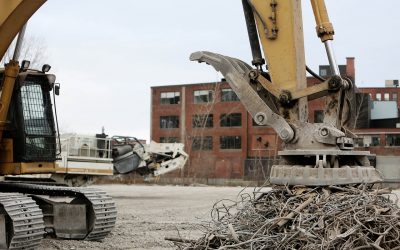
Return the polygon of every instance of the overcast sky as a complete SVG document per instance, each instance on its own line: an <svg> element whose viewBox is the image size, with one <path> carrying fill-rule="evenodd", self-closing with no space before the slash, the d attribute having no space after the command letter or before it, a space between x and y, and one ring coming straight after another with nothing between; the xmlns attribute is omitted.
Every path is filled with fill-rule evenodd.
<svg viewBox="0 0 400 250"><path fill-rule="evenodd" d="M240 0L175 0L161 1L117 0L113 1L99 0L72 1L58 0L51 0L44 4L38 12L29 21L27 33L44 39L47 49L47 61L52 67L51 72L57 75L57 82L61 82L61 94L57 100L59 124L62 131L92 134L100 132L103 125L109 135L128 135L149 139L150 133L150 86L219 81L220 77L212 67L188 61L189 53L200 50L207 50L231 56L250 62L251 56ZM400 55L400 23L399 18L400 0L375 1L371 0L326 0L331 20L334 25L336 33L334 45L339 64L345 64L345 57L356 57L356 79L358 86L383 86L386 79L400 79L400 72L398 62ZM315 33L315 24L309 1L303 1L303 15L307 64L316 71L319 64L328 64L324 49Z"/></svg>

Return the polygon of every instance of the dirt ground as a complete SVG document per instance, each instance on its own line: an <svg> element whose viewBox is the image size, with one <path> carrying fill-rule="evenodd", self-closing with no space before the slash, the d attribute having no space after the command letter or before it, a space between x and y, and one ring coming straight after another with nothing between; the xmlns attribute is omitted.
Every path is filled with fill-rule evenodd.
<svg viewBox="0 0 400 250"><path fill-rule="evenodd" d="M112 233L101 242L73 241L67 241L44 239L40 249L175 249L172 243L164 240L164 237L178 237L178 231L183 237L195 239L202 234L196 226L203 221L209 221L211 209L214 203L222 199L232 199L236 200L237 195L244 187L179 186L169 186L125 185L102 185L93 187L101 189L109 193L113 198L116 203L118 210L118 217L116 226ZM252 192L254 188L247 188L244 192Z"/></svg>
<svg viewBox="0 0 400 250"><path fill-rule="evenodd" d="M145 249L175 249L172 243L164 240L164 237L178 237L178 231L183 238L197 239L201 234L197 227L201 222L210 220L210 212L214 203L222 199L231 199L236 200L237 195L243 190L243 187L222 187L200 186L175 186L121 185L101 185L93 187L101 189L109 193L113 198L116 203L118 210L118 218L116 226L112 233L101 242L51 240L47 239L43 240L40 249ZM244 192L250 193L255 189L251 188L246 188ZM395 191L399 196L400 190Z"/></svg>

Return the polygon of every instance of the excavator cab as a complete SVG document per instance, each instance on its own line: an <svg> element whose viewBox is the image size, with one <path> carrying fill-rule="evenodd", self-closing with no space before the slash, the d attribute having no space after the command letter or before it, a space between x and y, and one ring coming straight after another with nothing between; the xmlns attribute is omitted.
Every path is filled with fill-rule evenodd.
<svg viewBox="0 0 400 250"><path fill-rule="evenodd" d="M57 143L56 123L54 117L51 95L55 84L55 75L47 73L43 71L28 69L24 67L27 61L22 61L22 66L18 75L15 80L15 84L11 96L9 110L4 128L2 146L8 150L1 151L0 164L0 172L3 174L27 174L41 172L54 172L55 167L54 163L57 157ZM5 78L5 70L0 70L0 79Z"/></svg>
<svg viewBox="0 0 400 250"><path fill-rule="evenodd" d="M28 70L19 73L17 78L11 100L10 107L8 114L8 122L4 136L4 140L12 143L13 162L54 162L56 159L56 143L57 139L51 97L51 91L54 89L55 75L49 74L35 70ZM4 72L0 72L1 79Z"/></svg>

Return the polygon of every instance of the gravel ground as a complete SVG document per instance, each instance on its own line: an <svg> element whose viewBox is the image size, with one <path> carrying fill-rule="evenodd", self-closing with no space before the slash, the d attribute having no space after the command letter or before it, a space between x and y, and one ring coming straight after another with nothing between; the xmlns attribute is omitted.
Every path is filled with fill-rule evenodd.
<svg viewBox="0 0 400 250"><path fill-rule="evenodd" d="M164 240L164 237L178 237L178 231L184 238L196 238L201 235L195 226L202 222L210 220L210 212L213 204L217 201L224 198L236 200L236 196L244 187L221 187L199 186L195 187L171 186L123 185L103 185L92 187L101 189L109 193L113 198L117 205L118 211L118 218L116 226L112 233L101 242L75 241L67 241L44 239L40 249L175 249L172 243ZM252 192L253 188L247 188L245 192Z"/></svg>
<svg viewBox="0 0 400 250"><path fill-rule="evenodd" d="M172 243L164 240L164 237L178 237L178 232L185 238L197 239L202 233L195 227L203 221L209 221L211 209L214 203L222 199L232 199L236 200L238 193L244 189L241 187L226 187L192 186L188 187L178 186L118 185L103 185L92 187L101 189L109 193L113 198L117 205L118 211L118 218L116 226L112 233L101 242L75 241L66 241L46 239L42 241L41 249L156 249L175 249ZM252 192L254 188L246 188L244 192ZM394 191L399 194L400 190Z"/></svg>

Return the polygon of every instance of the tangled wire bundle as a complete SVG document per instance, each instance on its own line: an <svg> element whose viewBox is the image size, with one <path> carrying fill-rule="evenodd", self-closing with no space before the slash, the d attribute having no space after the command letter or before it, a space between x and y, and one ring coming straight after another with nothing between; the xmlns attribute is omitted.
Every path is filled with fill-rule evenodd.
<svg viewBox="0 0 400 250"><path fill-rule="evenodd" d="M179 249L197 250L204 249L355 249L400 249L400 212L397 202L397 197L387 189L371 190L364 185L357 187L348 186L344 187L319 187L314 189L305 187L285 188L274 188L266 193L242 194L238 202L224 200L215 204L212 210L212 221L204 226L204 236L197 240L172 239Z"/></svg>

